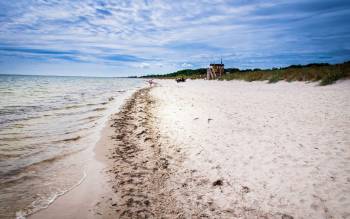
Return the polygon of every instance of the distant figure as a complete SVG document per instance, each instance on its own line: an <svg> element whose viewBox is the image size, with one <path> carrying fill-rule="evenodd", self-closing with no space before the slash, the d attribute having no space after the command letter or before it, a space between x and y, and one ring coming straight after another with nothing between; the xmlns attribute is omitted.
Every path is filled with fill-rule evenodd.
<svg viewBox="0 0 350 219"><path fill-rule="evenodd" d="M179 78L176 78L176 81L177 83L181 82L185 82L187 80L183 77Z"/></svg>
<svg viewBox="0 0 350 219"><path fill-rule="evenodd" d="M149 84L151 88L153 85L156 85L156 82L153 81L153 79L151 79L147 81Z"/></svg>

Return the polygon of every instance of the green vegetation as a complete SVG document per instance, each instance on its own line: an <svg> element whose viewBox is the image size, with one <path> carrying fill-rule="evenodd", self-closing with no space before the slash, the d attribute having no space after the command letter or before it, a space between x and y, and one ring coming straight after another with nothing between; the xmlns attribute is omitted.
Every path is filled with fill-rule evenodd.
<svg viewBox="0 0 350 219"><path fill-rule="evenodd" d="M294 81L320 81L320 85L326 85L331 84L340 79L350 77L350 61L340 64L336 64L332 65L325 63L317 63L305 65L292 65L287 67L281 68L263 69L250 69L242 70L235 68L231 68L225 69L225 75L218 80L234 80L257 81L267 81L270 83L274 83L283 80L285 80L289 82ZM143 76L143 78L161 78L172 79L181 77L193 79L200 79L206 77L206 68L194 69L196 70L187 69L175 72L169 74L159 75L151 75Z"/></svg>
<svg viewBox="0 0 350 219"><path fill-rule="evenodd" d="M197 79L205 78L206 76L207 69L203 68L199 68L201 69L193 69L195 70L189 69L182 70L175 72L171 73L162 75L150 75L144 76L141 78L157 78L172 79L184 77L184 78Z"/></svg>

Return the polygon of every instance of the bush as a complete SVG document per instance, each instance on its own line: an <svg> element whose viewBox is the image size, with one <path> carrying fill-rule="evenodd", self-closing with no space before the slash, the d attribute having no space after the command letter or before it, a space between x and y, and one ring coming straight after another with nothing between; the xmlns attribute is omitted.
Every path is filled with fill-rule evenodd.
<svg viewBox="0 0 350 219"><path fill-rule="evenodd" d="M327 85L332 84L338 80L342 78L346 77L346 73L345 75L344 72L333 72L335 73L330 73L323 76L321 80L320 85L323 86Z"/></svg>
<svg viewBox="0 0 350 219"><path fill-rule="evenodd" d="M283 80L283 79L279 73L275 73L273 74L272 74L268 81L268 83L275 83L281 80Z"/></svg>

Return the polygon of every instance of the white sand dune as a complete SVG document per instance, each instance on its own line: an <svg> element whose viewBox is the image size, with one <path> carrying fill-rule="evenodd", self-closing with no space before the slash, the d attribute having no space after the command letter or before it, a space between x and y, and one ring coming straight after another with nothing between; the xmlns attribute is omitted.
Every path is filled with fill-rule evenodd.
<svg viewBox="0 0 350 219"><path fill-rule="evenodd" d="M264 82L218 81L209 81L199 80L176 84L174 81L159 80L160 86L152 90L152 94L156 99L158 125L161 131L162 141L171 142L169 157L181 156L182 162L181 170L172 176L172 181L181 183L183 188L177 188L177 194L185 209L186 217L194 216L229 218L254 218L258 217L279 218L350 218L350 81L341 81L336 84L322 87L312 83L307 84L302 82L268 84ZM217 180L222 180L223 185L212 185Z"/></svg>

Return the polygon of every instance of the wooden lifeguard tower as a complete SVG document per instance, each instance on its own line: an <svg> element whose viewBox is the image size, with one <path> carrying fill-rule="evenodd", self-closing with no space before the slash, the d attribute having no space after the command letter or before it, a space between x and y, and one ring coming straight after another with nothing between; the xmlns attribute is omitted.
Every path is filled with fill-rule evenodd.
<svg viewBox="0 0 350 219"><path fill-rule="evenodd" d="M210 64L209 68L207 70L207 80L215 79L221 77L223 74L224 76L224 63L223 65L222 60L221 58L221 63L219 64Z"/></svg>

